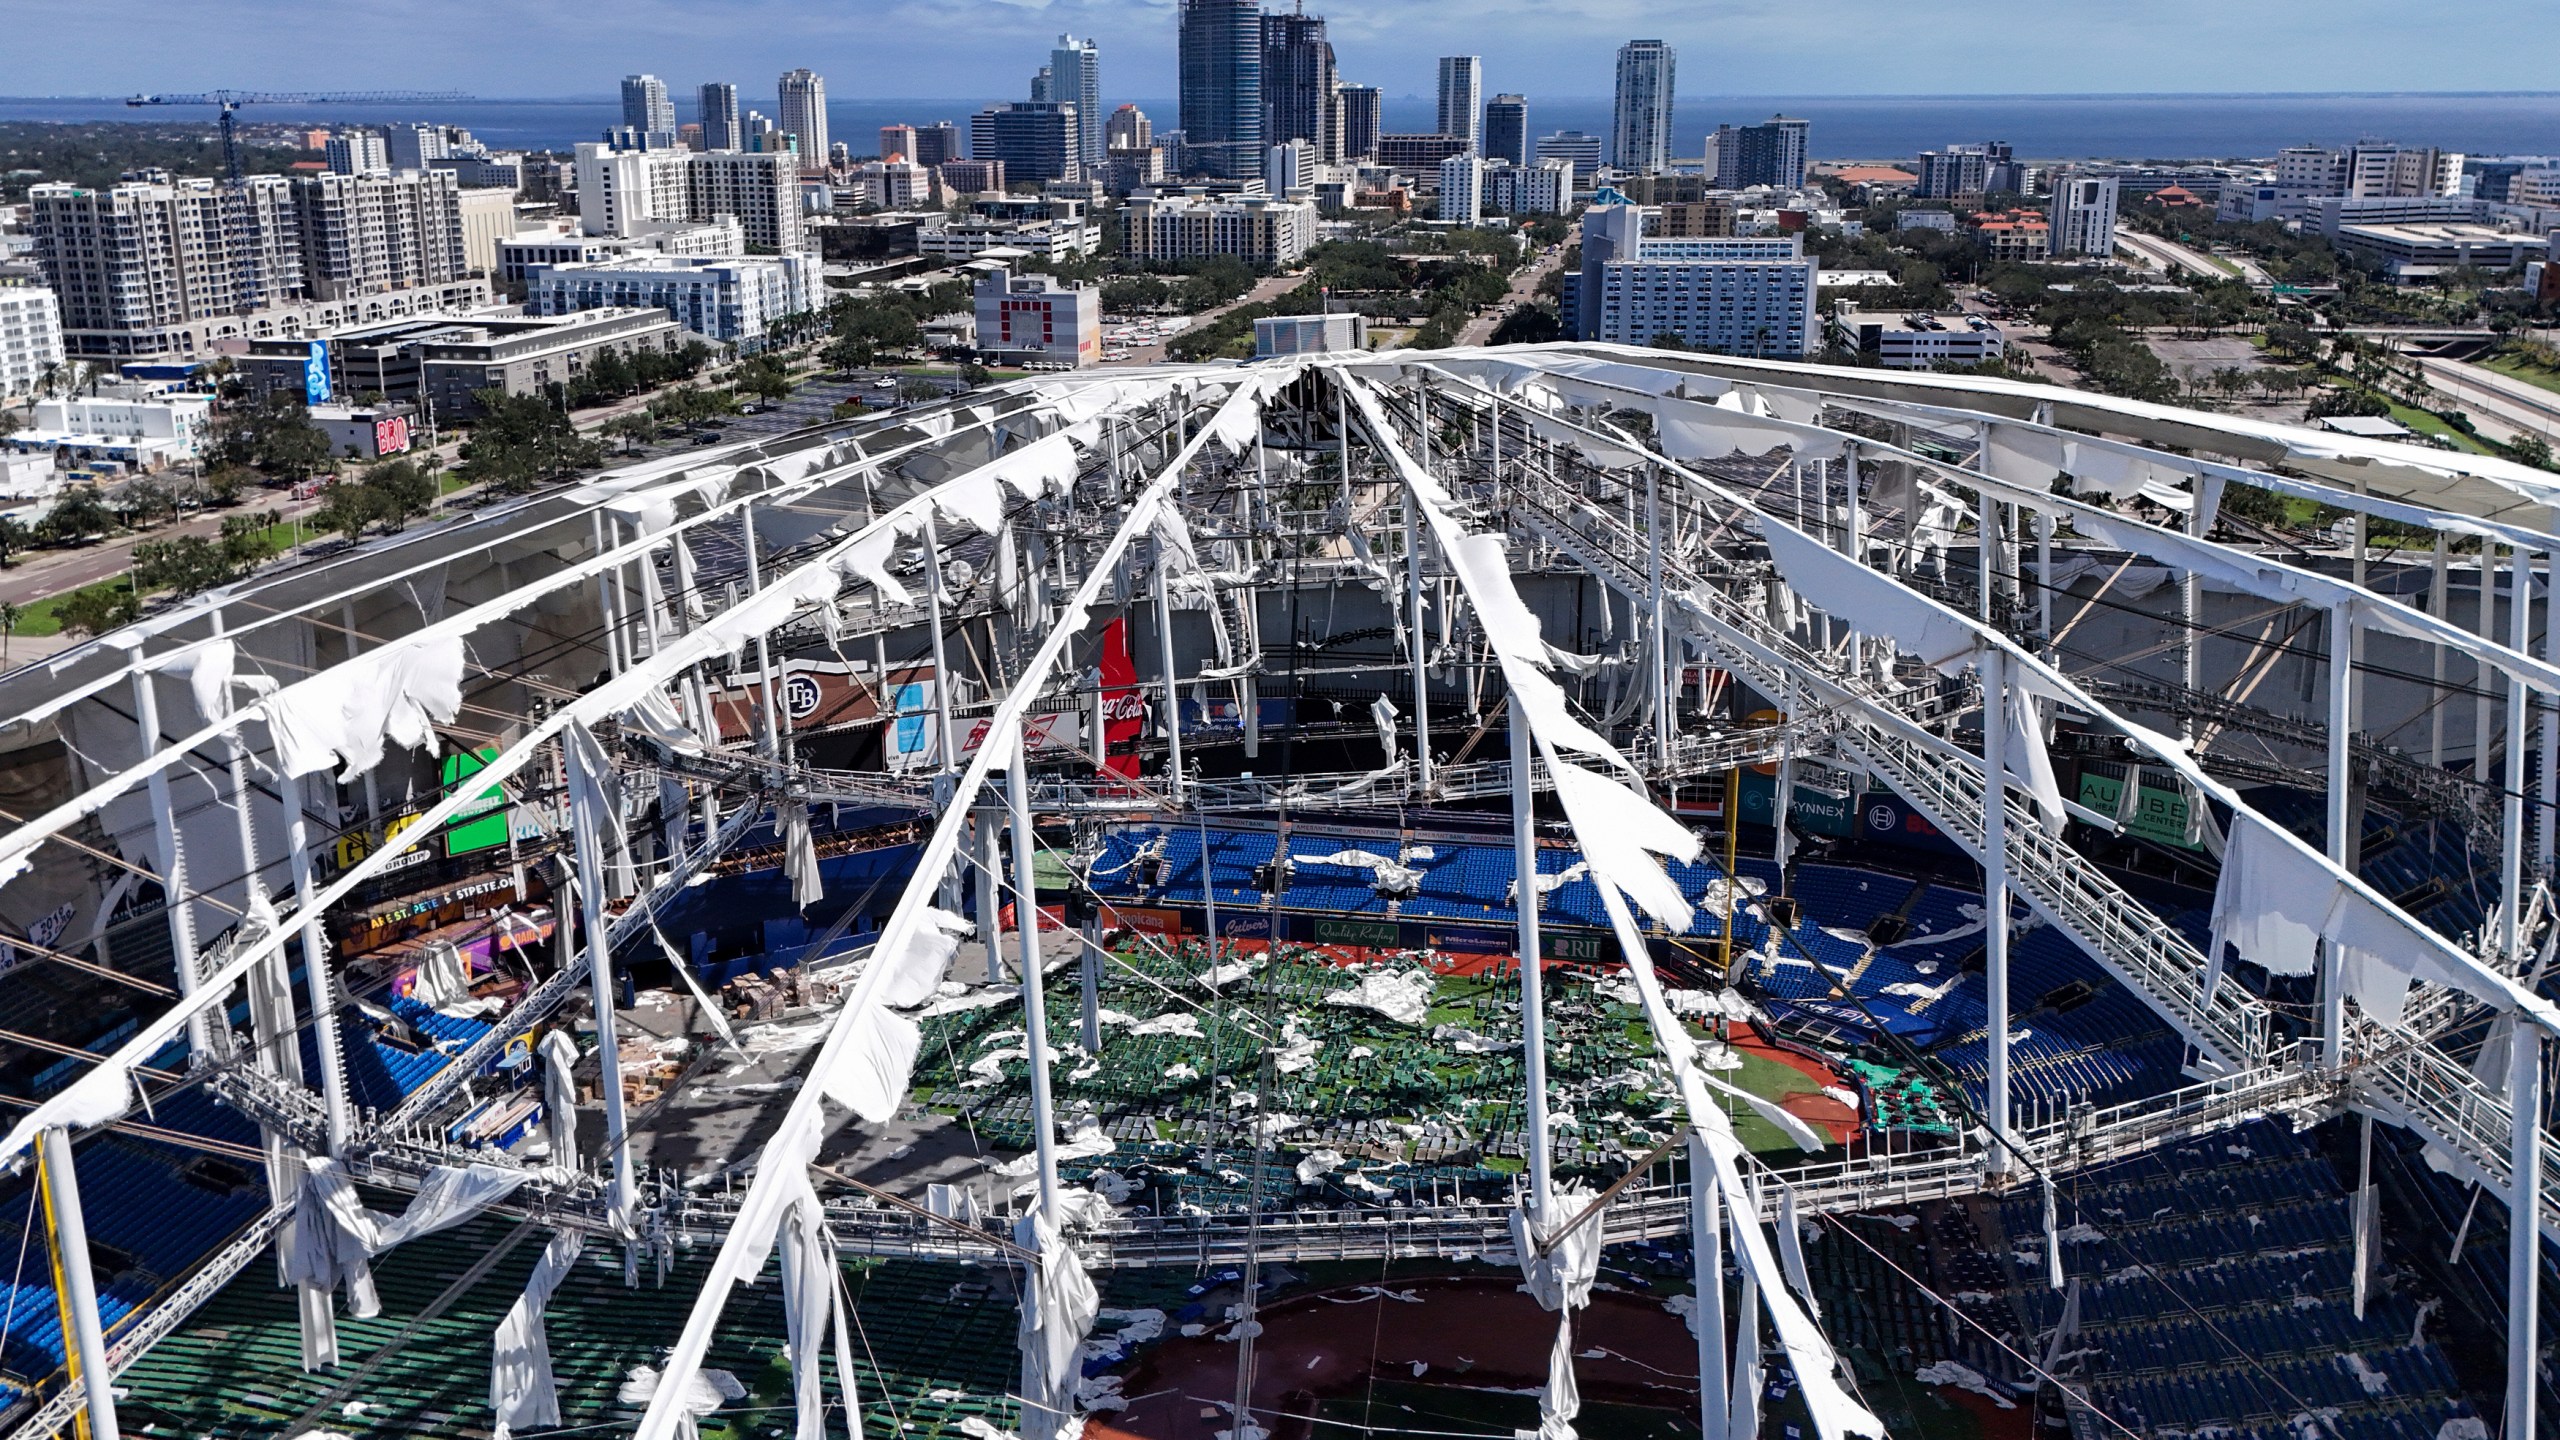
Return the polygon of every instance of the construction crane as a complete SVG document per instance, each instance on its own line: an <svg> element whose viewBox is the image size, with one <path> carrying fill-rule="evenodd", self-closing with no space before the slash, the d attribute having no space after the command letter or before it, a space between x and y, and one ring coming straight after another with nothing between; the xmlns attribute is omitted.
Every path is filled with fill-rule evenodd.
<svg viewBox="0 0 2560 1440"><path fill-rule="evenodd" d="M383 104L444 103L468 100L469 96L452 92L383 91L366 92L263 92L225 90L190 94L135 95L126 101L129 107L162 106L213 106L219 109L221 136L228 178L235 183L244 178L235 127L235 111L245 104Z"/></svg>

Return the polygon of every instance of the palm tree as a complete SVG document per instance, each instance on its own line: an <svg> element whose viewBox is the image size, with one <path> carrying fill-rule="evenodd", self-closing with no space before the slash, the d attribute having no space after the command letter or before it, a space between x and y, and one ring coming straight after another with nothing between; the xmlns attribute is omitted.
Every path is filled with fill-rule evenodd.
<svg viewBox="0 0 2560 1440"><path fill-rule="evenodd" d="M23 608L15 602L0 602L0 663L6 663L10 638L23 615Z"/></svg>

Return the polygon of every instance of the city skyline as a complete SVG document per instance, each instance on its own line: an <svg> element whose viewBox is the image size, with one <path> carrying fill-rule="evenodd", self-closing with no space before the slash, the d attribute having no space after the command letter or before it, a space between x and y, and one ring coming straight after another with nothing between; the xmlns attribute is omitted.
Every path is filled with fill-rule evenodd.
<svg viewBox="0 0 2560 1440"><path fill-rule="evenodd" d="M2371 0L2312 6L2304 0L2235 7L2176 0L2110 19L1997 0L1886 8L1877 0L1829 0L1797 8L1744 0L1670 14L1626 0L1401 1L1394 6L1312 5L1329 20L1344 77L1378 85L1392 98L1433 93L1438 58L1458 47L1483 55L1486 88L1584 98L1610 94L1614 46L1639 34L1715 57L1724 90L1776 94L2251 94L2543 92L2551 82L2539 59L2560 36L2560 15L2508 16L2503 44L2483 48L2458 31L2393 26L2390 47L2368 43L2390 16ZM737 20L732 29L706 28L703 8L643 0L619 13L610 43L600 43L589 16L568 7L461 0L460 23L423 32L387 7L355 6L333 16L332 44L313 47L304 21L277 5L212 12L159 0L113 7L64 7L21 14L0 65L0 95L345 85L352 74L380 84L459 86L496 99L610 94L623 73L656 72L685 94L695 73L773 74L802 64L829 76L838 95L925 99L985 97L984 56L1046 53L1062 29L1093 38L1110 60L1109 95L1140 99L1174 94L1175 7L1170 0L961 0L929 5L900 0L788 15L768 0L736 0L715 12ZM477 42L475 8L531 43L494 49ZM1844 51L1837 38L1866 24L1893 44ZM62 56L85 56L94 86L64 86ZM2271 72L2299 81L2267 90ZM2273 72L2263 62L2273 52L2288 62ZM367 68L365 55L398 56Z"/></svg>

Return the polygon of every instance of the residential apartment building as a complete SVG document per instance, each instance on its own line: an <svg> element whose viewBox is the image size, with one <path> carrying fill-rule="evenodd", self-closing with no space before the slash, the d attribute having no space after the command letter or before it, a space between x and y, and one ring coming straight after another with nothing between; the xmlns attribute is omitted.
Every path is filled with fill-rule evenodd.
<svg viewBox="0 0 2560 1440"><path fill-rule="evenodd" d="M980 273L973 293L978 352L999 363L1078 369L1100 359L1101 318L1098 287L1068 285L1049 275L1015 275L1003 264L989 264Z"/></svg>
<svg viewBox="0 0 2560 1440"><path fill-rule="evenodd" d="M1916 199L1978 199L1988 191L1992 164L1987 145L1951 145L1943 151L1925 151L1919 158L1918 176L1912 192Z"/></svg>
<svg viewBox="0 0 2560 1440"><path fill-rule="evenodd" d="M926 126L916 127L914 133L914 149L907 158L928 168L938 168L947 163L964 157L963 135L953 123L945 121Z"/></svg>
<svg viewBox="0 0 2560 1440"><path fill-rule="evenodd" d="M1480 223L1484 209L1484 162L1471 152L1445 158L1438 166L1438 195L1436 217L1442 221L1471 226Z"/></svg>
<svg viewBox="0 0 2560 1440"><path fill-rule="evenodd" d="M293 183L305 288L312 299L337 300L448 283L470 273L457 182L449 171L410 172L397 174L334 174L298 177ZM513 230L511 201L503 228Z"/></svg>
<svg viewBox="0 0 2560 1440"><path fill-rule="evenodd" d="M1809 122L1780 115L1763 124L1743 127L1719 126L1715 134L1716 182L1719 189L1738 190L1764 186L1789 191L1803 188L1809 161Z"/></svg>
<svg viewBox="0 0 2560 1440"><path fill-rule="evenodd" d="M1007 188L1006 166L1003 161L991 159L953 159L940 166L938 172L942 185L947 192L959 196L1004 192Z"/></svg>
<svg viewBox="0 0 2560 1440"><path fill-rule="evenodd" d="M1737 232L1736 207L1730 196L1692 201L1673 201L1656 206L1653 222L1647 232L1649 236L1667 239L1710 239L1731 237Z"/></svg>
<svg viewBox="0 0 2560 1440"><path fill-rule="evenodd" d="M0 276L0 404L13 403L35 394L48 375L56 373L66 360L56 299L52 290L32 283L14 283Z"/></svg>
<svg viewBox="0 0 2560 1440"><path fill-rule="evenodd" d="M750 249L777 251L806 249L797 160L787 152L614 150L591 142L577 147L578 197L582 227L590 234L628 237L734 216Z"/></svg>
<svg viewBox="0 0 2560 1440"><path fill-rule="evenodd" d="M1570 209L1576 178L1572 161L1550 160L1525 166L1496 161L1484 162L1481 172L1482 210L1488 213L1515 215L1563 214Z"/></svg>
<svg viewBox="0 0 2560 1440"><path fill-rule="evenodd" d="M1987 215L1976 218L1973 229L1994 262L2026 263L2047 259L2052 253L2050 220L2045 216L2025 210L1998 215Z"/></svg>
<svg viewBox="0 0 2560 1440"><path fill-rule="evenodd" d="M677 131L674 109L665 83L654 75L640 74L625 77L621 85L622 126L649 145L672 145Z"/></svg>
<svg viewBox="0 0 2560 1440"><path fill-rule="evenodd" d="M826 169L830 148L824 79L804 67L784 73L778 81L778 123L781 129L795 137L803 171L814 173Z"/></svg>
<svg viewBox="0 0 2560 1440"><path fill-rule="evenodd" d="M1152 123L1146 113L1133 104L1122 104L1113 111L1106 122L1107 149L1112 151L1149 149L1154 146L1155 140Z"/></svg>
<svg viewBox="0 0 2560 1440"><path fill-rule="evenodd" d="M1439 133L1462 138L1471 153L1480 150L1482 134L1482 59L1478 56L1441 57L1438 68L1438 100L1436 128Z"/></svg>
<svg viewBox="0 0 2560 1440"><path fill-rule="evenodd" d="M1618 168L1646 174L1668 168L1671 152L1676 73L1676 50L1658 38L1630 41L1617 52L1614 119L1610 159Z"/></svg>
<svg viewBox="0 0 2560 1440"><path fill-rule="evenodd" d="M2085 257L2108 261L2114 255L2119 196L2118 182L2114 177L2057 176L2048 217L2050 229L2050 253L2054 258Z"/></svg>
<svg viewBox="0 0 2560 1440"><path fill-rule="evenodd" d="M333 174L345 176L387 175L392 168L389 148L383 136L373 131L348 129L333 132L324 151L328 170Z"/></svg>
<svg viewBox="0 0 2560 1440"><path fill-rule="evenodd" d="M1574 339L1645 345L1667 335L1696 350L1764 357L1798 357L1811 353L1819 341L1814 307L1819 263L1804 254L1800 237L1697 239L1647 238L1643 233L1643 210L1630 204L1592 207L1583 218L1582 269L1566 277L1564 316Z"/></svg>
<svg viewBox="0 0 2560 1440"><path fill-rule="evenodd" d="M1126 253L1141 260L1174 261L1227 254L1257 265L1286 265L1304 254L1316 239L1318 215L1313 202L1252 194L1220 197L1140 193L1132 195L1124 216Z"/></svg>
<svg viewBox="0 0 2560 1440"><path fill-rule="evenodd" d="M793 253L775 256L694 258L647 254L595 262L542 267L532 272L525 301L527 314L554 316L607 308L652 308L664 311L689 332L748 354L763 349L783 321L813 311L818 299L818 264L814 256Z"/></svg>
<svg viewBox="0 0 2560 1440"><path fill-rule="evenodd" d="M1263 79L1264 27L1258 0L1180 0L1178 50L1180 124L1183 134L1182 168L1188 173L1233 179L1259 176L1265 152Z"/></svg>
<svg viewBox="0 0 2560 1440"><path fill-rule="evenodd" d="M1104 160L1108 146L1106 135L1107 116L1103 105L1098 44L1063 33L1052 52L1049 100L1074 105L1077 119L1077 151L1080 168L1096 167Z"/></svg>
<svg viewBox="0 0 2560 1440"><path fill-rule="evenodd" d="M694 258L744 255L746 249L743 231L732 217L713 223L666 228L630 238L581 234L571 224L526 231L504 238L496 245L496 277L511 290L520 291L537 267L594 263L636 255L657 254Z"/></svg>

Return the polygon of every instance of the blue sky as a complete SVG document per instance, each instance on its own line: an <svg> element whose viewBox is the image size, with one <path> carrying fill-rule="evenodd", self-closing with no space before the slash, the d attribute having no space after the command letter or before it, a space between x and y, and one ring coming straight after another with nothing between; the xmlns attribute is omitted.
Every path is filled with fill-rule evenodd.
<svg viewBox="0 0 2560 1440"><path fill-rule="evenodd" d="M1613 46L1632 35L1661 36L1681 47L1680 89L1691 94L1974 94L2157 92L2542 90L2560 85L2560 7L2538 4L2473 10L2466 24L2437 24L2401 0L1644 0L1339 0L1307 7L1331 18L1346 77L1410 95L1429 91L1434 57L1463 50L1486 56L1489 87L1568 97L1607 94ZM977 97L1015 92L1060 29L1096 36L1104 46L1106 87L1114 98L1158 98L1172 93L1173 0L464 0L100 0L0 0L0 94L96 94L217 87L463 88L486 98L607 93L623 72L648 69L679 85L728 77L753 90L795 64L820 69L836 97Z"/></svg>

